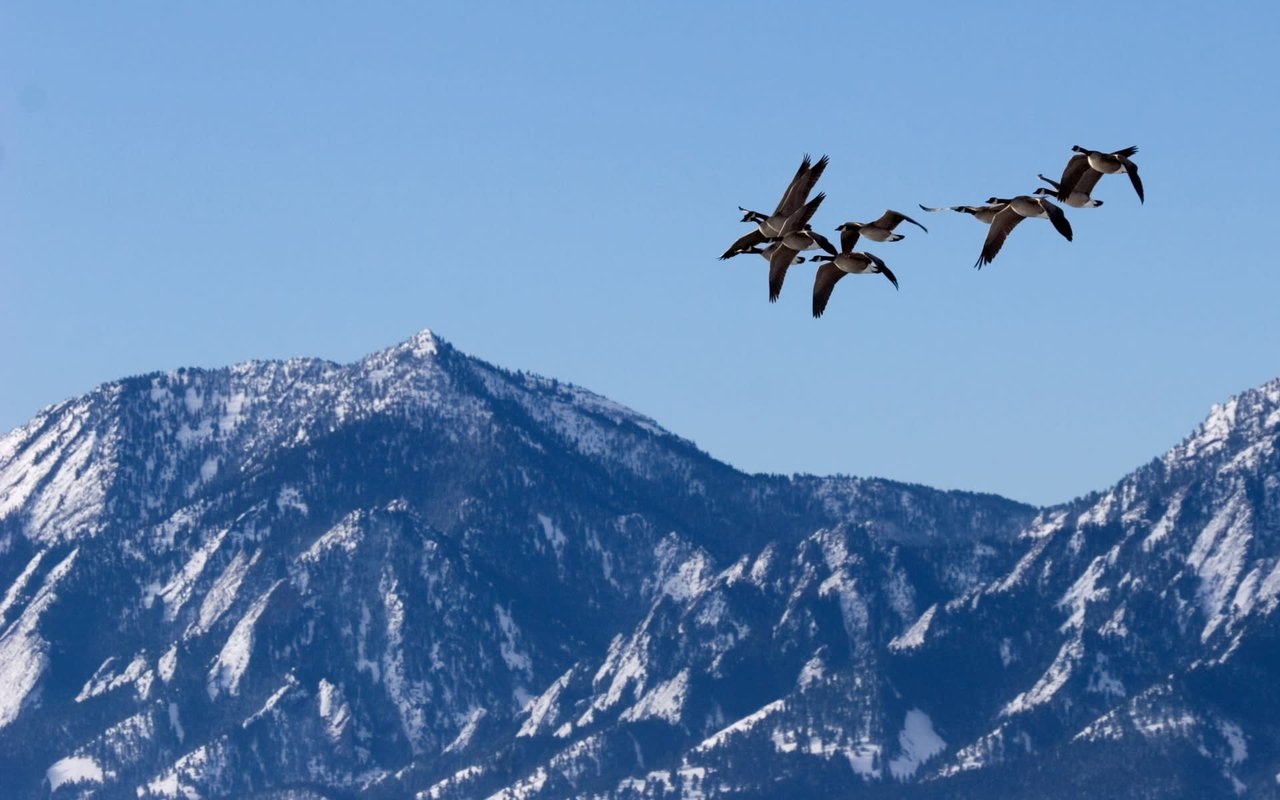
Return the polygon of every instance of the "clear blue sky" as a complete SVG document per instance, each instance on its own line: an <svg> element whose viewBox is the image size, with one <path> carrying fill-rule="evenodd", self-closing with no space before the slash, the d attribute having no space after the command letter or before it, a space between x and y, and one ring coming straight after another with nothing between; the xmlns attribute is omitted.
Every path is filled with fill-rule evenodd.
<svg viewBox="0 0 1280 800"><path fill-rule="evenodd" d="M1280 5L1060 3L796 3L788 20L767 3L335 4L0 4L0 430L19 426L44 406L128 373L308 354L347 362L429 327L471 355L578 383L635 408L743 470L875 475L1050 504L1105 486L1182 438L1214 402L1280 374L1280 265L1273 250L1280 171ZM991 267L973 270L986 228L961 215L924 215L900 244L870 245L899 275L900 293L880 278L851 277L839 284L824 319L810 319L811 269L794 267L779 304L770 306L760 258L715 259L743 231L735 207L772 208L803 153L830 155L817 228L923 204L955 204L1031 190L1037 172L1059 173L1073 144L1110 150L1137 143L1148 203L1140 205L1124 177L1104 177L1096 192L1104 208L1069 212L1077 237L1067 244L1040 220L1019 227Z"/></svg>

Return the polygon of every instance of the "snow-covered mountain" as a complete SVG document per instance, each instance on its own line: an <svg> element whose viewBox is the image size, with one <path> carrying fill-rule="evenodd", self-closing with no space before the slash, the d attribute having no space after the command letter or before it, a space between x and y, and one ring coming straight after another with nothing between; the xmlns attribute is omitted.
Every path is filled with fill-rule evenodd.
<svg viewBox="0 0 1280 800"><path fill-rule="evenodd" d="M1275 796L1280 783L1277 598L1280 594L1280 380L1231 400L1180 446L1101 494L1043 510L1002 499L871 479L742 475L636 413L579 388L490 366L427 333L350 365L303 359L131 377L49 409L0 440L0 783L4 797L538 798L1078 796L1127 784L1130 796Z"/></svg>

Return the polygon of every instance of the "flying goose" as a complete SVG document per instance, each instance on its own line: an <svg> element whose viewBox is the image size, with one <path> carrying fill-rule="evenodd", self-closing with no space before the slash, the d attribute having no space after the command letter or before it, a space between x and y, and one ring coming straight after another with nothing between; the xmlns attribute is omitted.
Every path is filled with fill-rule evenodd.
<svg viewBox="0 0 1280 800"><path fill-rule="evenodd" d="M842 232L841 252L834 256L815 256L810 260L815 263L824 262L817 269L814 283L812 312L814 318L820 318L824 312L836 283L847 274L883 274L898 289L898 282L896 277L883 260L873 254L865 252L853 252L851 248L858 238L856 230Z"/></svg>
<svg viewBox="0 0 1280 800"><path fill-rule="evenodd" d="M1104 174L1112 174L1123 173L1127 174L1141 202L1144 202L1144 193L1137 166L1129 159L1138 152L1138 146L1133 146L1110 153L1086 149L1077 145L1071 149L1078 154L1070 158L1059 183L1059 196L1068 196L1077 191L1090 192L1092 184L1086 182L1091 176L1094 183ZM1079 188L1082 184L1089 187L1083 190ZM1088 174L1098 173L1096 177Z"/></svg>
<svg viewBox="0 0 1280 800"><path fill-rule="evenodd" d="M919 227L927 233L927 228L904 214L900 212L886 209L882 216L870 223L845 222L836 229L841 232L843 242L847 232L852 232L854 238L847 249L852 250L852 244L856 243L858 236L877 242L892 242L902 240L903 236L892 232L903 221L909 222Z"/></svg>
<svg viewBox="0 0 1280 800"><path fill-rule="evenodd" d="M1094 208L1102 205L1103 201L1091 198L1091 193L1102 173L1087 167L1087 157L1077 155L1069 160L1061 181L1055 181L1042 174L1036 175L1040 180L1050 185L1052 190L1043 187L1037 188L1033 194L1052 197L1073 208ZM1069 194L1064 195L1061 190L1070 175L1073 179L1073 188ZM1079 175L1077 180L1074 172L1078 169L1082 169L1084 174Z"/></svg>
<svg viewBox="0 0 1280 800"><path fill-rule="evenodd" d="M1022 195L1011 199L996 215L991 224L979 258L974 267L980 269L983 265L991 263L1000 250L1011 231L1025 218L1047 218L1061 235L1069 241L1073 238L1071 227L1062 209L1041 196ZM998 198L992 198L988 203L992 203Z"/></svg>
<svg viewBox="0 0 1280 800"><path fill-rule="evenodd" d="M778 235L787 218L807 202L809 194L829 163L829 158L823 155L814 166L810 164L810 156L806 154L799 169L789 185L772 216L767 216L762 213L739 207L744 213L743 222L756 222L760 228L761 232L770 237Z"/></svg>
<svg viewBox="0 0 1280 800"><path fill-rule="evenodd" d="M990 224L998 213L1007 205L1008 200L1003 200L997 203L978 206L967 205L943 207L927 207L919 204L921 209L928 212L953 211L968 214L980 222Z"/></svg>
<svg viewBox="0 0 1280 800"><path fill-rule="evenodd" d="M800 251L819 247L833 255L837 252L829 241L812 229L809 220L825 197L825 193L819 192L812 200L805 204L789 218L783 226L782 234L769 258L769 300L774 303L780 294L786 271Z"/></svg>
<svg viewBox="0 0 1280 800"><path fill-rule="evenodd" d="M778 238L788 218L804 205L810 192L830 161L827 156L821 157L816 164L811 164L811 158L807 153L772 215L768 215L741 207L744 214L741 221L757 223L757 229L735 241L720 258L726 259L772 239Z"/></svg>

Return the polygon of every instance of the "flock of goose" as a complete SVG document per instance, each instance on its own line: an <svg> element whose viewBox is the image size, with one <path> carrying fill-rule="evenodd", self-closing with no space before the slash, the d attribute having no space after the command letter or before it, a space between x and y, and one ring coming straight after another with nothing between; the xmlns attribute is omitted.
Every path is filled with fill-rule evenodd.
<svg viewBox="0 0 1280 800"><path fill-rule="evenodd" d="M755 223L756 228L733 243L720 258L724 260L742 254L760 254L769 264L769 301L774 302L779 297L788 267L806 261L800 252L820 249L827 253L809 258L819 265L814 279L812 315L816 318L822 316L837 282L847 274L882 274L897 288L897 278L881 258L869 252L853 250L860 238L876 242L894 242L905 238L893 230L904 221L928 231L922 224L900 212L888 209L877 219L868 223L846 222L835 228L840 235L839 250L809 223L826 196L821 191L810 200L809 196L829 162L825 155L814 164L807 154L772 215L740 207L743 222ZM979 269L993 260L1014 228L1025 218L1046 218L1067 241L1072 240L1072 229L1064 211L1047 198L1053 198L1072 208L1093 208L1103 204L1090 196L1099 179L1106 174L1127 174L1141 202L1145 198L1138 170L1131 157L1137 153L1137 146L1107 153L1075 146L1059 181L1038 175L1050 188L1040 187L1030 194L1007 198L990 197L982 206L919 207L927 212L953 211L968 214L990 227L975 267Z"/></svg>

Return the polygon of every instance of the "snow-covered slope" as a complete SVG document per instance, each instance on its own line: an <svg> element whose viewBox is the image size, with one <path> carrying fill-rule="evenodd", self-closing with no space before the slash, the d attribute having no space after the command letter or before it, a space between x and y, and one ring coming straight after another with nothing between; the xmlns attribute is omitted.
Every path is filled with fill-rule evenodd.
<svg viewBox="0 0 1280 800"><path fill-rule="evenodd" d="M1039 512L1008 500L869 479L741 475L644 417L583 389L490 366L427 333L347 366L305 359L131 377L49 409L0 440L0 782L13 797L406 797L900 796L1075 795L1131 771L1169 795L1267 793L1276 787L1276 648L1279 382L1226 403L1186 442L1102 494Z"/></svg>

